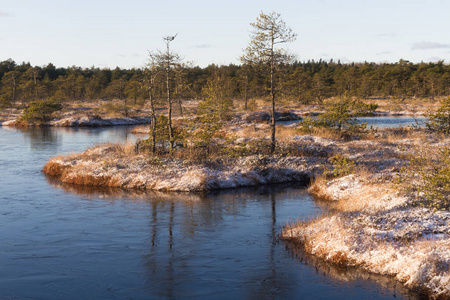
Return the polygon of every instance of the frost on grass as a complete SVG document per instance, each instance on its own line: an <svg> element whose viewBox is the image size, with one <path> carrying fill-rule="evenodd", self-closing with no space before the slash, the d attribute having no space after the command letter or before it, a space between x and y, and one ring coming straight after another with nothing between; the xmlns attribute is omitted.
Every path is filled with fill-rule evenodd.
<svg viewBox="0 0 450 300"><path fill-rule="evenodd" d="M450 299L450 213L447 209L437 210L430 207L417 205L417 195L406 191L393 183L407 164L409 157L419 155L424 146L430 154L450 146L450 138L426 134L421 131L408 131L402 130L380 131L376 140L358 140L345 143L338 142L325 144L323 139L314 140L314 145L320 143L325 147L332 147L331 151L335 154L341 154L355 162L358 169L352 174L336 178L317 177L309 189L310 192L326 202L331 209L324 215L314 220L286 226L283 232L283 238L299 243L305 251L327 261L347 266L357 266L374 273L393 276L408 287L420 290L437 299ZM408 180L401 181L403 185L414 185L414 175Z"/></svg>
<svg viewBox="0 0 450 300"><path fill-rule="evenodd" d="M89 149L83 153L56 157L50 160L44 167L43 172L49 175L58 177L62 182L81 185L118 187L132 189L176 191L183 191L187 192L250 186L272 183L279 183L297 181L306 183L317 167L313 158L295 157L262 156L256 155L239 158L226 158L222 161L206 161L199 163L192 163L174 158L158 158L140 154L134 154L131 146L115 145L108 144L99 146Z"/></svg>
<svg viewBox="0 0 450 300"><path fill-rule="evenodd" d="M377 133L376 140L356 140L345 142L322 137L302 136L286 136L284 140L301 149L301 156L270 156L254 155L245 157L212 159L196 163L173 158L159 158L133 153L132 146L116 145L102 145L89 149L83 153L52 158L44 167L44 173L55 176L65 183L147 190L182 191L199 191L295 181L303 181L323 170L322 164L330 157L342 155L354 161L357 169L355 173L335 179L318 177L310 188L311 192L329 201L333 213L329 213L315 220L286 227L282 237L301 243L306 251L328 261L340 264L361 267L373 273L393 276L410 288L420 289L437 298L450 298L450 213L416 206L411 196L406 193L401 194L392 186L392 181L405 164L405 153L416 153L419 145L425 144L436 148L450 146L450 141L413 131L406 132L392 130Z"/></svg>
<svg viewBox="0 0 450 300"><path fill-rule="evenodd" d="M319 187L312 186L330 201L337 212L322 217L313 221L284 228L284 238L299 242L304 246L306 251L328 261L349 266L358 266L375 273L393 276L408 287L421 290L436 298L447 299L450 295L450 211L438 211L411 205L412 201L407 196L401 195L388 183L376 183L374 174L354 174L329 181L318 182Z"/></svg>
<svg viewBox="0 0 450 300"><path fill-rule="evenodd" d="M99 117L77 116L68 116L60 119L54 119L48 122L39 124L42 125L60 127L95 127L114 126L133 125L146 124L150 123L150 118L146 117L133 117L111 118L106 117L104 118ZM11 126L11 127L24 125L18 118L1 123L0 126Z"/></svg>

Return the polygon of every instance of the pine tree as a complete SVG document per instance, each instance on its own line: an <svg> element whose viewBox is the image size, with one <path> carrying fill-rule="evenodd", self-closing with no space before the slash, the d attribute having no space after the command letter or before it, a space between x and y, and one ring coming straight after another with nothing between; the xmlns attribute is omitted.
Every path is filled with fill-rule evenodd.
<svg viewBox="0 0 450 300"><path fill-rule="evenodd" d="M250 24L254 30L251 36L251 40L241 60L246 63L266 66L270 77L271 111L271 152L274 152L276 143L275 132L276 127L275 118L276 89L275 84L276 69L280 64L289 62L292 58L283 48L277 48L277 45L292 42L296 39L296 35L285 23L281 18L280 14L273 12L265 15L262 11L255 23Z"/></svg>

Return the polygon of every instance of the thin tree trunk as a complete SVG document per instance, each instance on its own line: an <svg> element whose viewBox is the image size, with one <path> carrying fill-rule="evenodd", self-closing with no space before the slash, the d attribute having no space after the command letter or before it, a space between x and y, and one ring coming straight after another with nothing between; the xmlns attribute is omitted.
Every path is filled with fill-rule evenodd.
<svg viewBox="0 0 450 300"><path fill-rule="evenodd" d="M167 98L168 104L168 123L169 137L170 151L173 151L174 146L173 139L172 117L172 103L170 91L170 66L168 66L166 77Z"/></svg>
<svg viewBox="0 0 450 300"><path fill-rule="evenodd" d="M180 113L180 116L183 117L183 108L181 98L179 98L178 101Z"/></svg>
<svg viewBox="0 0 450 300"><path fill-rule="evenodd" d="M17 76L13 75L13 83L12 96L12 100L15 105L16 99L16 88L17 90L16 81L16 77Z"/></svg>
<svg viewBox="0 0 450 300"><path fill-rule="evenodd" d="M171 67L170 54L169 41L166 44L167 52L167 56L166 77L166 87L167 91L168 111L168 125L169 137L170 151L172 152L174 148L174 141L172 123L172 102L170 90L170 71Z"/></svg>
<svg viewBox="0 0 450 300"><path fill-rule="evenodd" d="M275 99L274 78L274 41L272 37L271 50L271 60L270 64L271 82L271 92L272 102L271 123L271 151L272 155L275 151L276 141L276 135L275 137L276 131L275 110Z"/></svg>
<svg viewBox="0 0 450 300"><path fill-rule="evenodd" d="M151 115L151 127L152 145L152 153L155 154L156 150L156 118L154 106L154 102L152 90L150 90L149 97L150 97Z"/></svg>
<svg viewBox="0 0 450 300"><path fill-rule="evenodd" d="M248 76L246 76L245 89L245 104L244 109L247 110L248 108Z"/></svg>

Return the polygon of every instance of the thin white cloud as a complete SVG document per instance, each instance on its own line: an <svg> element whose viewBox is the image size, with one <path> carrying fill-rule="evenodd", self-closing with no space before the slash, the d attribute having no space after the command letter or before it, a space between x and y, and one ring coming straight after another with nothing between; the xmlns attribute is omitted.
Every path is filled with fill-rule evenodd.
<svg viewBox="0 0 450 300"><path fill-rule="evenodd" d="M195 45L191 48L205 49L213 47L209 44L197 44L199 45Z"/></svg>
<svg viewBox="0 0 450 300"><path fill-rule="evenodd" d="M378 37L396 37L397 35L398 34L393 32L391 33L381 33L374 36Z"/></svg>
<svg viewBox="0 0 450 300"><path fill-rule="evenodd" d="M375 54L377 55L383 55L392 54L392 51L385 51L381 52Z"/></svg>
<svg viewBox="0 0 450 300"><path fill-rule="evenodd" d="M123 58L127 56L124 54L117 54L114 56L119 57L123 57Z"/></svg>
<svg viewBox="0 0 450 300"><path fill-rule="evenodd" d="M450 48L450 44L446 44L431 42L419 42L421 43L416 43L412 46L412 50L420 50L431 49Z"/></svg>

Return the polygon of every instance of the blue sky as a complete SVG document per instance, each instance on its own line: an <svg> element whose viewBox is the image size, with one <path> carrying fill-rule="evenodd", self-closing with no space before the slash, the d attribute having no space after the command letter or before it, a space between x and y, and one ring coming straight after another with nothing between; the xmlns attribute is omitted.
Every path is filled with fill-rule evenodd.
<svg viewBox="0 0 450 300"><path fill-rule="evenodd" d="M203 67L211 63L220 64L239 63L239 57L249 41L251 26L260 12L279 12L286 23L298 34L297 40L287 46L302 61L312 59L339 60L346 62L395 62L402 58L413 62L443 60L450 64L450 20L448 16L450 1L444 0L300 0L254 1L240 0L217 1L189 0L129 0L125 1L83 0L72 1L64 0L0 0L0 61L11 58L17 62L28 61L33 65L45 65L50 62L61 68L73 65L84 67L141 67L146 63L147 51L165 47L161 37L179 33L171 47L187 60Z"/></svg>

